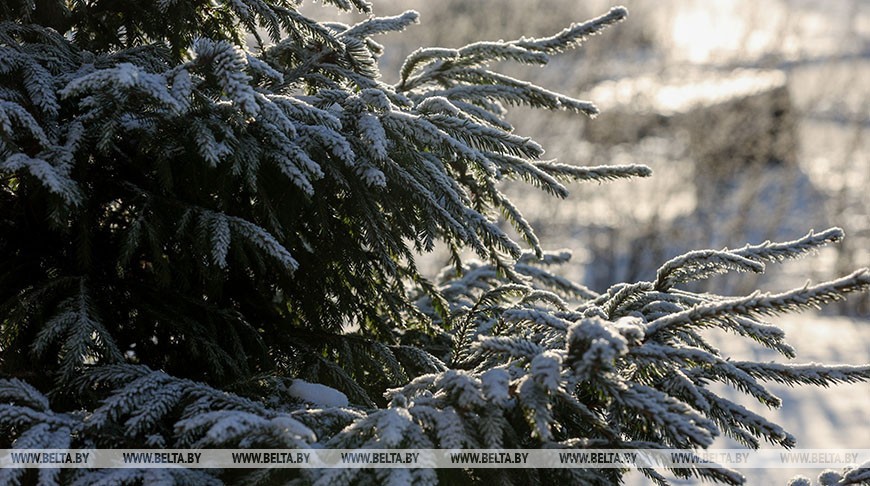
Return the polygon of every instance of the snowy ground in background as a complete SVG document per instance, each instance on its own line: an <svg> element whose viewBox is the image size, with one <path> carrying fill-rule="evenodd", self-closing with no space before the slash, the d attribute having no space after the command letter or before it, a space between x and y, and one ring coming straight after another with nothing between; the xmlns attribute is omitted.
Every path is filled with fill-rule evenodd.
<svg viewBox="0 0 870 486"><path fill-rule="evenodd" d="M717 391L725 394L744 406L773 420L797 437L797 448L870 448L870 383L837 385L827 389L812 387L791 388L784 385L774 384L769 387L784 403L779 410L770 410L725 387L720 387ZM785 329L787 341L796 348L798 357L794 363L821 362L832 364L870 363L870 321L866 320L806 313L772 320ZM752 341L725 333L717 333L715 343L725 355L735 359L783 362L783 358L775 353L755 345ZM800 474L815 480L822 470L752 469L742 471L749 485L784 485L794 476ZM719 438L713 448L741 448L739 444L726 438ZM640 474L632 474L626 479L629 485L639 485L648 483ZM767 449L775 446L763 445Z"/></svg>

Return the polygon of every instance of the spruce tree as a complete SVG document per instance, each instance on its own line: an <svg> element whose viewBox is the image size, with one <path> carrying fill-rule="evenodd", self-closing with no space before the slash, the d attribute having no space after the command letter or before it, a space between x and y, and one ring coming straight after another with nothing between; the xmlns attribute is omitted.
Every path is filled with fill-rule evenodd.
<svg viewBox="0 0 870 486"><path fill-rule="evenodd" d="M623 7L545 38L475 43L459 49L421 48L407 57L395 86L379 82L378 59L383 49L373 38L418 22L415 12L348 25L321 23L301 14L293 0L10 0L0 4L0 440L1 448L272 447L705 448L721 433L753 448L763 440L790 448L796 439L777 425L710 390L710 382L723 382L774 408L781 403L763 383L826 385L870 379L870 367L731 361L707 342L702 329L717 327L794 358L781 330L763 320L770 315L819 306L870 286L868 271L782 293L730 297L689 292L680 285L725 272L762 272L766 264L797 257L844 237L836 228L788 242L692 252L665 263L650 281L619 284L599 294L557 274L570 254L546 252L518 208L499 190L500 180L517 179L564 199L567 182L650 176L646 166L579 166L542 160L543 148L515 132L503 115L515 105L595 116L595 106L492 70L501 61L540 65L628 15ZM500 481L525 484L572 480L587 484L612 484L624 470L382 470L0 469L1 483L128 484L156 481L201 484L384 482L425 484ZM433 281L420 274L414 258L439 242L449 246L453 262ZM670 471L735 484L743 480L736 471L704 468ZM364 0L328 0L337 8L371 12ZM501 228L499 218L512 224L522 241L515 241ZM651 480L667 483L657 471L644 470Z"/></svg>

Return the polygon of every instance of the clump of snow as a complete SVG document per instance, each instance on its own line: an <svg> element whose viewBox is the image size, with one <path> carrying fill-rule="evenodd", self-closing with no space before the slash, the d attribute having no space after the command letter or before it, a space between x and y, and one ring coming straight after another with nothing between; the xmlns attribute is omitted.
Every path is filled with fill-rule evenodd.
<svg viewBox="0 0 870 486"><path fill-rule="evenodd" d="M797 476L788 481L788 486L812 486L812 482L807 478L803 476Z"/></svg>
<svg viewBox="0 0 870 486"><path fill-rule="evenodd" d="M539 381L543 386L550 390L554 390L558 389L560 382L560 374L562 361L561 358L555 351L550 350L533 357L531 364L531 372Z"/></svg>
<svg viewBox="0 0 870 486"><path fill-rule="evenodd" d="M290 395L303 401L312 404L327 407L345 407L349 405L348 397L341 392L333 388L320 384L310 383L300 379L295 379L287 391Z"/></svg>
<svg viewBox="0 0 870 486"><path fill-rule="evenodd" d="M824 486L840 484L840 483L843 478L841 474L836 471L831 470L827 470L819 475L819 480L820 484Z"/></svg>
<svg viewBox="0 0 870 486"><path fill-rule="evenodd" d="M506 404L510 399L509 387L510 385L510 374L505 369L495 368L486 371L481 375L482 388L487 399L495 405L500 406Z"/></svg>

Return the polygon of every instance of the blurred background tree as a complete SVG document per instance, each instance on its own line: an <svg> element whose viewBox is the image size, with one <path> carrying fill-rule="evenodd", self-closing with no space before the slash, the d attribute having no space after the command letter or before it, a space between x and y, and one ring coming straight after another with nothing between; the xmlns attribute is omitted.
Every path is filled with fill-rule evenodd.
<svg viewBox="0 0 870 486"><path fill-rule="evenodd" d="M806 267L800 261L754 279L724 277L706 284L710 289L743 292L759 284L786 286L799 274L823 279L870 261L870 201L864 188L870 184L870 148L868 144L870 89L863 81L870 71L870 5L862 0L823 2L780 0L763 4L741 0L711 3L700 1L626 2L633 19L603 33L601 42L556 58L546 70L522 66L504 66L509 72L561 91L582 93L601 107L604 114L592 123L562 114L547 115L518 108L508 116L519 132L532 134L547 150L547 156L574 163L608 160L642 160L662 176L631 186L642 205L613 196L624 190L624 184L574 190L568 203L554 207L521 190L505 189L513 197L530 197L525 216L555 245L567 246L578 252L571 266L572 275L596 290L655 271L658 255L670 256L694 248L736 246L744 242L789 237L805 227L825 227L826 221L844 228L849 237L842 245L825 250L822 257L832 265ZM454 47L478 40L540 35L558 29L565 17L590 15L606 6L606 2L537 1L521 3L503 0L424 2L396 2L380 1L377 8L390 13L406 8L416 8L426 22L418 28L387 39L388 53L381 61L384 79L393 80L404 54L421 44ZM864 295L830 308L840 314L870 317L870 300Z"/></svg>

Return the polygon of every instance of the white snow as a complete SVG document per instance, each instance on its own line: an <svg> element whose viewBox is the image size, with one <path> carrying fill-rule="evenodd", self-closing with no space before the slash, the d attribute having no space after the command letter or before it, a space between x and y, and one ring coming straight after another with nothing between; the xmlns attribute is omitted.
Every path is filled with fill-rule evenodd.
<svg viewBox="0 0 870 486"><path fill-rule="evenodd" d="M486 371L481 376L482 388L487 399L495 405L500 405L506 403L510 398L509 388L510 382L510 375L505 369L495 368Z"/></svg>
<svg viewBox="0 0 870 486"><path fill-rule="evenodd" d="M345 407L349 405L348 397L343 393L333 388L321 384L311 383L296 378L288 389L288 393L292 396L310 404L326 407Z"/></svg>

